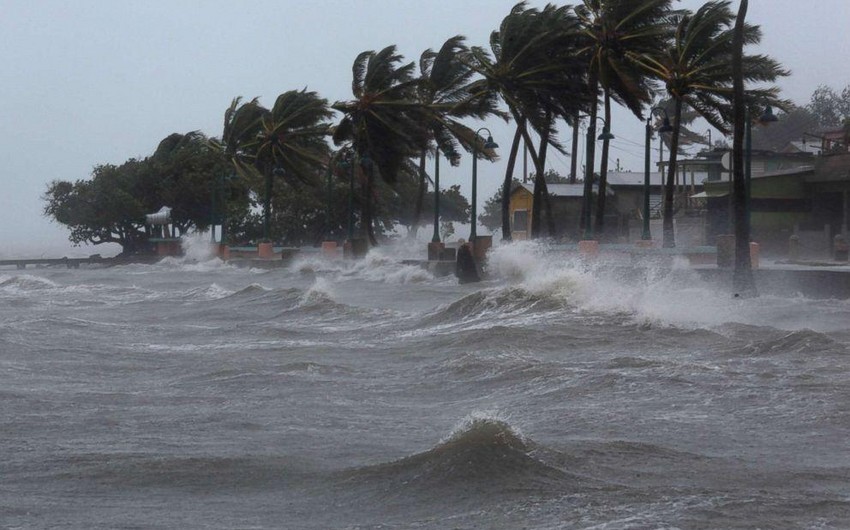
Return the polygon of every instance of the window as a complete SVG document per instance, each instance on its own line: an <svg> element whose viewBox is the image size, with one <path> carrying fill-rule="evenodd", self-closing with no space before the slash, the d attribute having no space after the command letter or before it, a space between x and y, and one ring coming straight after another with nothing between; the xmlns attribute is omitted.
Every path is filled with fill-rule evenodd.
<svg viewBox="0 0 850 530"><path fill-rule="evenodd" d="M513 216L512 231L517 232L523 232L528 230L528 210L515 210Z"/></svg>

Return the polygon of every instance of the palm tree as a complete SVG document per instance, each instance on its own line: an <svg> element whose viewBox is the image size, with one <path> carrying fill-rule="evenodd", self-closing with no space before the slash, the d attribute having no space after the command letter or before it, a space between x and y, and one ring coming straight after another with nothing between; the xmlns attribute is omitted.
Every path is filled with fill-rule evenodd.
<svg viewBox="0 0 850 530"><path fill-rule="evenodd" d="M235 97L225 112L223 131L221 139L213 143L232 164L236 172L243 178L249 179L252 174L254 157L246 146L253 145L262 128L262 121L269 111L260 105L257 97L243 104L241 97Z"/></svg>
<svg viewBox="0 0 850 530"><path fill-rule="evenodd" d="M595 130L597 118L597 94L602 87L606 125L611 128L610 98L627 107L641 120L643 107L652 101L652 88L648 78L635 60L636 55L654 55L660 52L668 38L670 31L668 22L671 0L585 0L575 8L582 29L583 45L580 52L589 68L589 89L592 100L589 125ZM604 138L598 193L595 225L597 230L604 230L604 220L607 176L608 154L610 138ZM592 178L594 165L593 146L592 142L589 148L587 174L591 177L585 181L585 207L589 209L592 190Z"/></svg>
<svg viewBox="0 0 850 530"><path fill-rule="evenodd" d="M442 152L454 166L458 163L458 146L471 152L475 139L475 130L461 123L459 119L471 117L481 120L493 114L502 115L497 109L496 94L486 93L479 97L473 97L469 92L469 83L475 74L468 65L459 60L460 55L468 52L463 36L456 36L447 40L437 53L429 49L422 53L419 63L420 78L417 88L417 101L429 111L426 115L427 120L425 124L435 144L435 162ZM428 151L423 149L420 156L419 173L420 177L412 228L414 235L421 216L423 200L426 189L425 161ZM478 146L484 157L491 160L496 157L491 150L483 150Z"/></svg>
<svg viewBox="0 0 850 530"><path fill-rule="evenodd" d="M507 107L516 124L516 129L507 164L502 193L502 239L511 240L509 212L510 191L514 167L521 138L529 149L535 167L534 202L532 213L532 234L535 238L540 232L540 213L543 208L543 200L549 198L544 178L546 150L549 144L564 152L556 139L555 120L559 118L572 121L577 111L587 109L586 86L582 64L576 59L577 21L569 7L557 7L549 4L542 10L527 8L524 2L516 5L503 20L498 30L490 34L490 53L481 47L473 47L466 59L471 68L483 77L469 89L474 94L497 93ZM550 235L555 230L550 207L546 209ZM529 133L529 127L541 137L536 149Z"/></svg>
<svg viewBox="0 0 850 530"><path fill-rule="evenodd" d="M665 84L667 94L675 101L669 168L665 189L663 223L663 247L675 247L673 226L675 174L683 110L685 103L718 130L728 134L728 123L732 120L731 104L733 97L733 75L731 66L733 53L733 35L732 24L735 19L728 1L710 1L694 12L677 12L672 19L676 27L673 40L660 55L643 55L637 59L647 71ZM763 55L743 55L742 60L742 74L744 82L767 83L788 74L775 60ZM783 105L777 98L778 88L768 87L747 90L747 98L751 105L756 102ZM758 44L762 34L758 27L745 24L742 28L744 44Z"/></svg>
<svg viewBox="0 0 850 530"><path fill-rule="evenodd" d="M273 193L274 177L282 178L291 184L306 183L317 186L316 177L327 164L330 157L330 148L326 141L331 132L331 123L324 121L331 118L333 114L329 108L327 100L320 98L316 92L309 92L305 89L284 92L278 96L271 111L262 116L260 132L253 143L249 143L246 147L253 152L255 166L263 176L265 181L264 204L264 234L267 239L270 233L269 226Z"/></svg>
<svg viewBox="0 0 850 530"><path fill-rule="evenodd" d="M377 244L372 225L371 205L374 169L378 171L381 178L389 184L394 184L407 161L427 148L430 137L428 127L428 109L416 100L418 80L414 76L414 63L400 64L404 58L397 53L395 46L391 45L379 51L365 51L358 55L353 64L352 100L335 102L331 107L344 115L333 133L333 139L336 144L350 143L360 164L361 171L365 172L365 198L362 219L372 246Z"/></svg>

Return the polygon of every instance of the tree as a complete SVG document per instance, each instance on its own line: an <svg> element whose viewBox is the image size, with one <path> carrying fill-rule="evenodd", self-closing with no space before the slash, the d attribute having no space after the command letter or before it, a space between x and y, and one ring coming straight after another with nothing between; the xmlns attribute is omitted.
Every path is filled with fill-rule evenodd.
<svg viewBox="0 0 850 530"><path fill-rule="evenodd" d="M211 144L210 140L200 132L194 131L184 134L174 133L162 140L151 157L146 160L152 174L156 176L155 182L156 196L153 207L157 208L156 204L172 207L172 222L181 234L193 229L205 230L214 222L212 208L212 195L215 189L220 186L231 170L227 161ZM247 208L247 201L243 201L243 206ZM227 195L233 194L228 188Z"/></svg>
<svg viewBox="0 0 850 530"><path fill-rule="evenodd" d="M597 118L597 93L602 87L605 121L610 131L611 123L610 102L612 98L628 108L641 120L643 106L652 102L652 90L648 77L635 60L636 56L659 54L668 40L670 32L668 21L671 0L585 0L575 8L582 31L583 43L580 53L589 68L588 87L591 99L590 118L591 130L595 129ZM610 139L604 137L603 142L595 224L596 231L604 230L604 222L608 158ZM584 208L590 207L592 192L592 179L586 179ZM589 156L586 162L588 174L594 174L594 156ZM588 152L593 155L595 138L591 137ZM586 217L586 211L582 216L583 222Z"/></svg>
<svg viewBox="0 0 850 530"><path fill-rule="evenodd" d="M206 137L196 131L185 134L172 134L162 140L153 155L144 159L131 159L120 165L98 165L93 169L90 180L53 181L42 198L46 201L43 213L71 229L69 240L75 244L91 244L116 243L122 246L122 253L148 252L149 227L145 223L145 214L154 212L165 206L172 207L172 222L180 234L196 228L205 230L211 223L212 190L217 181L229 171L228 163ZM230 196L233 219L243 217L248 213L247 191L229 179L221 192Z"/></svg>
<svg viewBox="0 0 850 530"><path fill-rule="evenodd" d="M254 137L237 136L238 151L241 155L240 166L245 176L257 188L263 183L264 225L264 238L270 235L271 205L274 193L274 178L279 177L296 186L300 183L317 185L315 177L327 165L330 155L330 149L325 139L331 132L331 124L325 121L333 115L326 100L305 89L288 91L279 95L270 112L257 105L254 99L246 111L249 118L246 131L255 131Z"/></svg>
<svg viewBox="0 0 850 530"><path fill-rule="evenodd" d="M843 124L850 116L850 85L846 86L839 95L832 88L825 85L821 85L813 92L809 103L806 107L814 116L818 124L822 128L828 128L837 127Z"/></svg>
<svg viewBox="0 0 850 530"><path fill-rule="evenodd" d="M483 119L494 114L501 115L496 106L496 96L492 93L485 93L475 97L469 93L469 84L474 74L471 68L458 58L468 51L462 36L456 36L447 40L436 53L429 49L421 55L419 63L420 75L417 87L417 101L429 110L425 115L427 120L425 124L435 145L435 157L446 156L453 166L459 162L458 147L472 152L475 139L475 131L458 120L465 118ZM411 233L415 234L420 221L426 189L427 176L425 170L426 149L420 154L419 173L419 186L416 198ZM492 160L496 155L488 150L482 150L483 157Z"/></svg>
<svg viewBox="0 0 850 530"><path fill-rule="evenodd" d="M733 49L733 31L731 26L735 18L727 1L708 2L695 12L678 12L672 17L676 27L672 41L659 56L645 55L636 58L647 71L665 84L666 92L675 102L669 168L665 188L663 218L663 247L675 247L675 235L673 230L674 190L678 149L684 104L688 105L718 130L728 134L728 124L732 119L733 74L731 68ZM763 55L742 55L742 75L745 82L770 83L778 77L789 74L775 60ZM756 104L786 105L777 99L778 88L773 87L762 88L751 88L746 91L748 106L754 109ZM742 27L744 44L758 44L762 34L758 27L747 24Z"/></svg>
<svg viewBox="0 0 850 530"><path fill-rule="evenodd" d="M733 122L734 126L733 147L733 177L735 232L735 263L733 283L736 293L751 296L756 294L750 255L750 228L747 207L747 202L744 163L744 142L746 114L746 106L744 86L743 53L745 30L745 19L748 8L748 0L741 0L733 31L732 60L733 90Z"/></svg>
<svg viewBox="0 0 850 530"><path fill-rule="evenodd" d="M396 51L396 46L389 46L377 52L368 50L358 55L353 64L352 100L335 102L331 107L344 115L332 135L336 145L350 143L357 159L357 166L364 175L364 204L362 220L372 245L377 245L373 227L371 206L375 169L386 183L394 185L403 166L427 148L430 137L426 124L429 118L428 109L418 101L416 92L418 81L414 77L414 63L399 65L403 59Z"/></svg>
<svg viewBox="0 0 850 530"><path fill-rule="evenodd" d="M143 162L132 159L119 166L111 165L99 165L94 168L91 180L63 181L52 181L42 198L46 203L43 214L70 228L69 240L76 245L84 243L95 245L114 243L121 245L123 254L140 251L147 238L144 227L145 206L133 193L135 185L139 180L139 174L144 171Z"/></svg>
<svg viewBox="0 0 850 530"><path fill-rule="evenodd" d="M559 118L570 121L579 111L587 108L587 92L583 67L576 55L578 32L577 21L568 6L559 7L549 4L542 10L529 8L523 2L516 5L503 20L498 30L491 33L489 52L479 47L473 47L466 59L472 68L483 77L469 89L474 93L496 93L503 100L516 124L516 131L512 142L502 189L501 217L503 239L511 240L508 203L513 172L521 138L529 149L537 176L545 173L546 149L551 145L565 153L556 138L555 120ZM548 199L545 180L537 178L535 184L532 232L535 237L540 234L540 213L544 199ZM551 234L555 229L550 208L546 208L547 222ZM529 132L529 127L541 137L536 148Z"/></svg>

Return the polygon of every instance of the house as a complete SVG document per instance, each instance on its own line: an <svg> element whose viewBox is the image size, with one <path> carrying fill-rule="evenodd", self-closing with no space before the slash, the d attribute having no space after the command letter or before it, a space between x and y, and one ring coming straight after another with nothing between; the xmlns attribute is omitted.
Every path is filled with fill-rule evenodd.
<svg viewBox="0 0 850 530"><path fill-rule="evenodd" d="M584 192L584 183L574 184L547 184L555 220L560 237L571 240L580 240L579 228ZM511 225L511 235L514 240L531 239L531 218L533 210L533 183L514 183L511 193L509 205ZM598 188L594 184L594 198ZM608 194L614 195L609 189Z"/></svg>

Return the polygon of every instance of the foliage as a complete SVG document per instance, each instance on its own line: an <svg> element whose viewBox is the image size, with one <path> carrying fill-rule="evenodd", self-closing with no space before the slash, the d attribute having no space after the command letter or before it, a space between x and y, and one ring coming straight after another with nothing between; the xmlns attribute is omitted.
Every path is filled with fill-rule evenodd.
<svg viewBox="0 0 850 530"><path fill-rule="evenodd" d="M850 85L844 87L840 94L839 94L830 87L821 84L813 93L809 103L806 108L814 117L821 128L830 128L837 127L845 123L850 116Z"/></svg>
<svg viewBox="0 0 850 530"><path fill-rule="evenodd" d="M641 56L636 60L652 75L665 84L667 94L675 103L668 177L665 186L663 244L666 248L675 246L673 227L674 199L674 183L680 133L683 120L683 108L686 104L718 130L727 133L732 120L733 82L732 62L733 52L733 33L732 25L735 20L728 1L712 1L706 3L695 12L681 11L671 18L676 27L673 38L662 54ZM744 55L741 59L741 75L745 83L770 83L788 74L775 60L763 55ZM747 89L747 105L754 116L756 108L771 104L785 107L785 103L777 99L778 89L773 86L758 86ZM745 23L742 27L744 45L759 44L762 31L757 27Z"/></svg>
<svg viewBox="0 0 850 530"><path fill-rule="evenodd" d="M459 58L468 52L463 36L456 36L447 40L436 53L429 49L421 55L419 63L420 74L416 91L417 101L427 109L425 125L434 141L434 157L445 156L455 167L459 162L458 146L469 152L473 151L490 160L495 159L495 154L476 145L476 131L462 123L460 119L472 117L478 119L484 119L491 115L502 115L497 108L497 99L495 94L488 92L472 95L469 90L474 71ZM427 176L424 169L427 152L423 150L420 156L419 186L415 201L411 233L415 233L424 206L423 202L427 184Z"/></svg>
<svg viewBox="0 0 850 530"><path fill-rule="evenodd" d="M520 139L525 139L538 175L545 171L546 148L550 145L564 152L556 138L555 119L572 120L578 111L586 109L588 102L585 74L586 68L577 56L578 36L577 20L568 6L558 7L548 3L542 10L529 8L524 2L516 5L502 21L498 30L490 34L490 53L480 47L473 47L465 60L482 78L471 85L472 93L496 93L507 106L517 128L511 147L502 188L504 200L502 204L503 239L511 239L508 223L508 195ZM539 205L545 191L545 182L539 178L535 183L535 203ZM537 207L532 220L533 234L538 235L539 212L543 207ZM536 148L529 134L529 127L538 133L540 140Z"/></svg>
<svg viewBox="0 0 850 530"><path fill-rule="evenodd" d="M43 197L45 201L44 214L70 229L69 240L75 244L88 244L118 243L125 252L138 252L146 250L149 235L144 216L166 206L171 207L174 227L182 234L191 229L207 229L212 219L212 190L217 186L229 199L230 215L237 216L247 213L248 203L246 190L235 181L225 178L231 169L218 150L212 149L207 138L200 133L192 132L185 134L172 134L162 140L153 155L141 160L131 159L120 165L99 165L94 168L90 180L58 181L51 182Z"/></svg>

